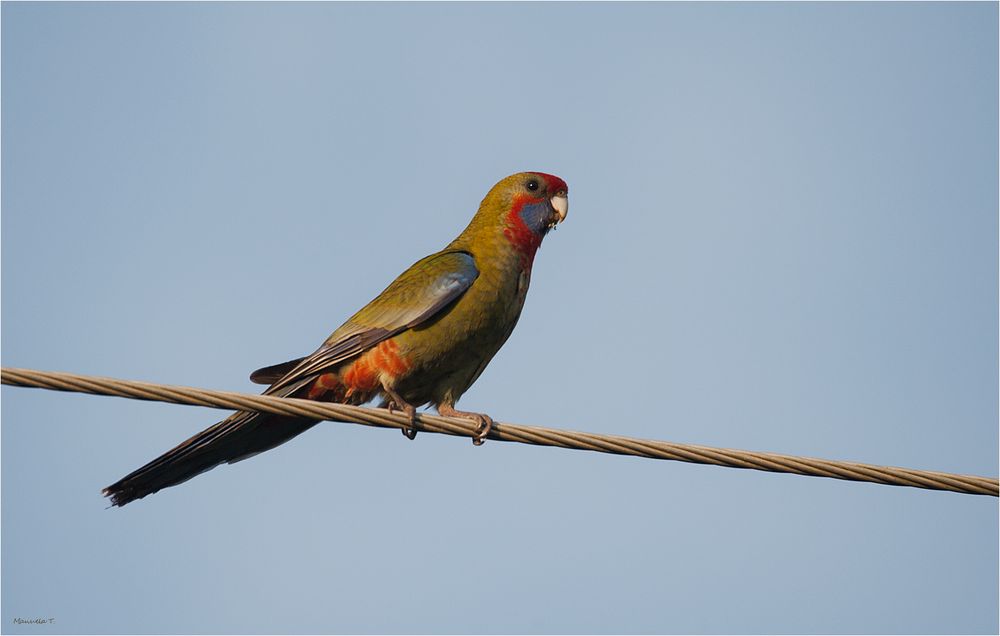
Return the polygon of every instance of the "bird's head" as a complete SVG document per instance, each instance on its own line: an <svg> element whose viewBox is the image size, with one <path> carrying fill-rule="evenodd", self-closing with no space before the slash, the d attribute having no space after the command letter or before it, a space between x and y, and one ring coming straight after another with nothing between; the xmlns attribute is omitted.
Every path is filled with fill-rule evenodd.
<svg viewBox="0 0 1000 636"><path fill-rule="evenodd" d="M503 235L517 249L533 255L547 232L565 219L568 211L568 188L564 180L556 176L539 172L525 172L509 176L497 183L484 198L477 216L482 224L502 229Z"/></svg>

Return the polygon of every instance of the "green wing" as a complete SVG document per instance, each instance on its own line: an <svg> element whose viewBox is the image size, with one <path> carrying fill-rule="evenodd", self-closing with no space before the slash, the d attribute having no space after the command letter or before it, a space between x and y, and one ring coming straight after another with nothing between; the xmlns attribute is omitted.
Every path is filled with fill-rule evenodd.
<svg viewBox="0 0 1000 636"><path fill-rule="evenodd" d="M381 293L334 332L317 351L305 357L256 370L249 376L253 382L272 385L265 393L287 395L330 368L360 354L382 341L432 318L462 295L480 275L472 255L462 251L445 251L429 256L417 262L400 275Z"/></svg>

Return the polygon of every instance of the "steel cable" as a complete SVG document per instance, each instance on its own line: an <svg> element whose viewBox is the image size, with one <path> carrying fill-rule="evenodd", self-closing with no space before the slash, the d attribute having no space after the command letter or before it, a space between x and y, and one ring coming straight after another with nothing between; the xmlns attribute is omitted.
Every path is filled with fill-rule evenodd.
<svg viewBox="0 0 1000 636"><path fill-rule="evenodd" d="M992 478L769 453L711 447L497 422L487 438L495 440L731 467L955 492L998 497L998 480ZM408 428L411 424L406 415L386 410L290 398L284 398L64 373L3 367L0 371L0 381L7 385L94 394L234 410L255 411L390 428ZM416 428L422 431L471 437L475 435L477 424L471 420L419 414Z"/></svg>

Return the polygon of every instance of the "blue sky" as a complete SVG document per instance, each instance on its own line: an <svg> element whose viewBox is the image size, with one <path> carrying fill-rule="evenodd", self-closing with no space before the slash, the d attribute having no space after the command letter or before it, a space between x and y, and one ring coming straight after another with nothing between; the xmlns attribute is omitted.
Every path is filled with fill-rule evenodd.
<svg viewBox="0 0 1000 636"><path fill-rule="evenodd" d="M2 364L245 391L250 370L307 353L410 263L440 248L462 229L492 183L529 168L559 174L570 185L570 217L540 249L524 314L513 336L459 405L509 421L696 443L994 476L998 473L997 341L997 7L996 3L108 4L4 3L2 7ZM998 508L996 499L495 443L476 449L466 440L328 424L252 460L219 469L119 510L107 510L98 490L222 416L206 409L3 387L2 392L2 622L6 633L521 632L634 633L996 633L998 629ZM55 618L48 626L14 626L14 618Z"/></svg>

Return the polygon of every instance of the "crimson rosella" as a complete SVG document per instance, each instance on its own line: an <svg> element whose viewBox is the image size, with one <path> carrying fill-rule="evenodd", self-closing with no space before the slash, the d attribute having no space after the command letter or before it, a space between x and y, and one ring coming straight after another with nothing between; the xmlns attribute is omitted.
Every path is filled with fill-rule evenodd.
<svg viewBox="0 0 1000 636"><path fill-rule="evenodd" d="M338 329L311 355L254 371L251 381L270 385L263 394L358 405L380 397L384 406L405 412L415 424L416 407L432 404L441 415L470 418L479 424L474 442L481 445L493 425L488 415L455 410L455 403L477 378L510 335L522 311L536 251L547 232L566 217L568 207L567 186L563 180L550 174L531 172L512 175L500 181L489 191L466 229L444 249L416 262ZM103 490L117 507L187 480L222 463L233 463L280 445L315 425L315 420L241 411L206 429ZM412 439L416 432L413 428L402 431Z"/></svg>

